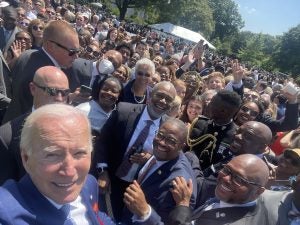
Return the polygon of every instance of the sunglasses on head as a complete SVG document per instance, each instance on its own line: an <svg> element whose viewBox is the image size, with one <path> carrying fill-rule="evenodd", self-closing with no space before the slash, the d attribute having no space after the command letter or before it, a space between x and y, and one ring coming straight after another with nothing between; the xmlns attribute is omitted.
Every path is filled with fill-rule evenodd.
<svg viewBox="0 0 300 225"><path fill-rule="evenodd" d="M45 28L43 26L39 26L35 25L31 27L33 28L32 29L36 31L41 30L41 31Z"/></svg>
<svg viewBox="0 0 300 225"><path fill-rule="evenodd" d="M72 56L76 54L78 54L82 51L78 48L70 48L70 49L54 41L50 40L49 41L53 43L59 47L67 51L68 51L70 57L71 56Z"/></svg>
<svg viewBox="0 0 300 225"><path fill-rule="evenodd" d="M60 93L62 97L65 97L69 95L70 91L70 89L64 89L64 90L56 88L48 87L41 86L34 82L33 82L35 86L36 86L41 89L45 92L50 96L56 96Z"/></svg>
<svg viewBox="0 0 300 225"><path fill-rule="evenodd" d="M252 110L245 106L242 106L241 109L244 113L249 113L249 115L253 117L257 117L259 113L259 112Z"/></svg>
<svg viewBox="0 0 300 225"><path fill-rule="evenodd" d="M149 73L145 73L141 71L138 71L136 72L138 76L142 76L149 77L152 75Z"/></svg>
<svg viewBox="0 0 300 225"><path fill-rule="evenodd" d="M88 53L92 53L94 57L98 58L99 57L101 56L101 53L93 50L91 47L87 46L86 48L86 52Z"/></svg>

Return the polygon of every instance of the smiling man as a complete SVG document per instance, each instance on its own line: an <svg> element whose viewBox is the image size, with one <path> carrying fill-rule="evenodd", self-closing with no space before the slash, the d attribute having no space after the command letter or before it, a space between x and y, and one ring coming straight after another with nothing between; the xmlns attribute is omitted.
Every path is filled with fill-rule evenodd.
<svg viewBox="0 0 300 225"><path fill-rule="evenodd" d="M161 122L165 120L165 115L170 108L173 101L176 95L176 91L173 85L169 82L165 82L157 83L154 87L147 105L126 103L123 102L119 103L116 109L101 130L100 139L95 148L95 160L98 173L94 172L97 177L102 189L107 190L111 181L111 196L114 215L117 220L120 219L123 206L122 202L123 194L127 186L134 180L138 170L151 157L153 148L152 144L155 134L158 130Z"/></svg>
<svg viewBox="0 0 300 225"><path fill-rule="evenodd" d="M177 119L170 119L162 124L153 141L153 155L141 169L137 177L137 181L134 181L126 190L124 197L124 201L129 211L125 210L123 223L130 224L136 220L140 221L144 224L159 224L152 221L160 221L167 222L170 211L176 207L175 200L174 202L170 188L177 183L173 181L177 176L182 177L186 180L191 180L193 184L193 190L189 205L192 210L194 208L195 204L197 189L196 183L191 166L187 159L181 150L186 141L187 131L186 125L181 121Z"/></svg>
<svg viewBox="0 0 300 225"><path fill-rule="evenodd" d="M92 176L88 176L91 161L92 141L90 133L90 125L86 116L78 110L70 106L59 104L53 104L41 107L33 112L26 120L21 135L21 155L23 164L27 174L18 182L10 180L5 183L0 189L0 224L13 224L17 225L26 224L41 224L45 225L58 224L78 224L82 225L93 224L108 224L105 217L100 214L96 208L98 197L96 180Z"/></svg>

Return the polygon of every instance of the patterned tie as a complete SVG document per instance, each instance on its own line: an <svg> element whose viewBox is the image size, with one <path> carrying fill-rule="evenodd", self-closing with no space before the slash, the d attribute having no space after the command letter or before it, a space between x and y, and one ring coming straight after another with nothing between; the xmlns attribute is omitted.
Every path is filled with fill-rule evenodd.
<svg viewBox="0 0 300 225"><path fill-rule="evenodd" d="M138 176L138 177L137 181L140 185L144 179L149 172L151 168L155 165L156 161L155 157L152 157L151 161L149 163L142 173Z"/></svg>
<svg viewBox="0 0 300 225"><path fill-rule="evenodd" d="M143 149L144 142L145 142L149 134L151 125L153 124L153 121L151 120L147 120L146 123L146 125L142 130L138 136L135 142L132 146L125 154L125 156L122 162L118 168L116 172L116 177L117 175L120 179L121 178L127 175L132 165L132 164L129 159L130 159L130 156L135 153L140 153Z"/></svg>
<svg viewBox="0 0 300 225"><path fill-rule="evenodd" d="M70 204L65 204L67 205L63 205L60 210L63 212L66 218L66 219L63 224L64 225L74 225L73 221L72 220L69 215L70 215L71 208Z"/></svg>

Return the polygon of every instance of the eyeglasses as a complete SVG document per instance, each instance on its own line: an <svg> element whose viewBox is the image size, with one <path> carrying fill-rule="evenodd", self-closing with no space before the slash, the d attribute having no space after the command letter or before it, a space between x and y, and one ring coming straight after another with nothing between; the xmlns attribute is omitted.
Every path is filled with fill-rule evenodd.
<svg viewBox="0 0 300 225"><path fill-rule="evenodd" d="M64 90L56 88L46 87L38 85L37 83L33 82L35 86L36 86L41 89L49 95L54 97L55 96L56 96L60 93L62 97L65 97L69 95L70 91L70 89L64 89Z"/></svg>
<svg viewBox="0 0 300 225"><path fill-rule="evenodd" d="M156 138L159 142L160 141L164 140L166 145L170 146L174 146L179 143L178 142L176 139L169 137L165 136L167 135L159 131L158 133L157 131Z"/></svg>
<svg viewBox="0 0 300 225"><path fill-rule="evenodd" d="M153 97L157 99L162 100L164 99L167 104L171 104L174 100L174 99L165 94L158 92L157 92L153 94Z"/></svg>
<svg viewBox="0 0 300 225"><path fill-rule="evenodd" d="M254 94L244 93L244 98L248 99L247 98L249 99L258 100L259 98L260 97Z"/></svg>
<svg viewBox="0 0 300 225"><path fill-rule="evenodd" d="M87 46L85 50L86 50L87 53L92 53L94 57L95 57L97 58L101 56L101 53L97 51L95 51L89 46Z"/></svg>
<svg viewBox="0 0 300 225"><path fill-rule="evenodd" d="M21 24L19 25L26 27L30 24L22 21L18 23Z"/></svg>
<svg viewBox="0 0 300 225"><path fill-rule="evenodd" d="M136 74L139 76L151 77L151 74L149 73L145 73L141 71L137 71Z"/></svg>
<svg viewBox="0 0 300 225"><path fill-rule="evenodd" d="M43 26L39 26L36 25L32 26L32 29L36 31L40 30L40 31L44 30L44 27Z"/></svg>
<svg viewBox="0 0 300 225"><path fill-rule="evenodd" d="M242 106L241 109L244 113L248 113L249 115L253 117L257 117L259 113L259 112L252 110L245 106Z"/></svg>
<svg viewBox="0 0 300 225"><path fill-rule="evenodd" d="M46 13L51 15L55 15L56 13L55 12L50 10L46 10Z"/></svg>
<svg viewBox="0 0 300 225"><path fill-rule="evenodd" d="M242 186L250 185L254 185L256 186L263 187L260 184L250 181L238 175L233 173L232 171L228 166L224 165L223 164L223 168L218 172L223 176L230 176L231 178L232 183L239 187Z"/></svg>
<svg viewBox="0 0 300 225"><path fill-rule="evenodd" d="M70 57L71 56L72 56L76 54L78 54L82 51L78 48L72 48L70 49L54 41L50 40L49 41L55 44L59 47L67 51L68 51Z"/></svg>

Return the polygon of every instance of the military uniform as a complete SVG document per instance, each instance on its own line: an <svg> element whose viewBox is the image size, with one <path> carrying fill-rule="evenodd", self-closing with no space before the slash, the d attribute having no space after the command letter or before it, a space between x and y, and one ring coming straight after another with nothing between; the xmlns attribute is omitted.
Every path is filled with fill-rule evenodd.
<svg viewBox="0 0 300 225"><path fill-rule="evenodd" d="M237 128L237 125L232 121L225 125L218 125L214 123L214 121L205 117L198 117L192 124L189 131L187 143L188 143L188 149L194 152L198 158L200 163L201 169L204 170L211 165L217 163L226 159L227 158L231 158L232 154L230 150L230 145L233 140L234 135Z"/></svg>

